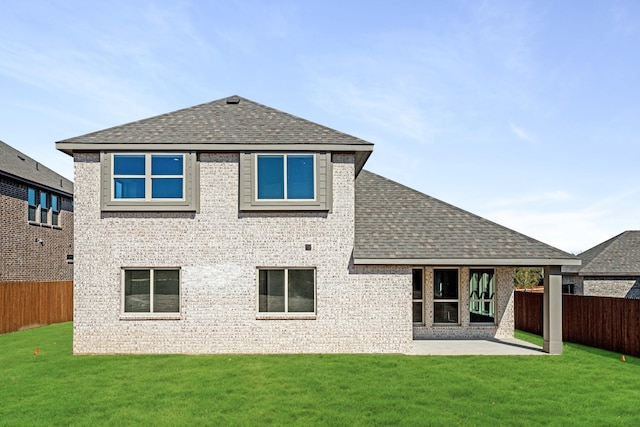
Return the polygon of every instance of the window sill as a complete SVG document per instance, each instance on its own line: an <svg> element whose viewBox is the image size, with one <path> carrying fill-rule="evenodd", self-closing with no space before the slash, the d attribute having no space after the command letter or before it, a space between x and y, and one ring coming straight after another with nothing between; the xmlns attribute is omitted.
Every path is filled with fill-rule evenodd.
<svg viewBox="0 0 640 427"><path fill-rule="evenodd" d="M487 328L494 327L497 325L494 323L483 322L473 323L473 322L469 324L470 327L474 327Z"/></svg>
<svg viewBox="0 0 640 427"><path fill-rule="evenodd" d="M132 320L181 320L183 316L179 313L171 313L153 314L147 313L135 314L127 313L120 315L119 320L129 321Z"/></svg>
<svg viewBox="0 0 640 427"><path fill-rule="evenodd" d="M433 323L432 326L433 327L453 328L457 328L461 327L461 324L459 323Z"/></svg>
<svg viewBox="0 0 640 427"><path fill-rule="evenodd" d="M61 229L61 228L57 226L53 226L50 224L42 223L34 221L28 221L29 226L30 225L47 228L54 228Z"/></svg>
<svg viewBox="0 0 640 427"><path fill-rule="evenodd" d="M316 320L317 316L316 314L303 314L281 313L260 313L256 315L256 320Z"/></svg>

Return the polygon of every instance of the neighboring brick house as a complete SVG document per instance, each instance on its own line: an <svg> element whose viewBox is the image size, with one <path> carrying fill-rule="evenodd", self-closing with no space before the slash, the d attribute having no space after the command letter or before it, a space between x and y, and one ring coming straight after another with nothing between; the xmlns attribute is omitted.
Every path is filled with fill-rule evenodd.
<svg viewBox="0 0 640 427"><path fill-rule="evenodd" d="M73 183L0 140L0 282L29 281L61 281L73 279L73 267L72 263L73 249Z"/></svg>
<svg viewBox="0 0 640 427"><path fill-rule="evenodd" d="M561 266L580 262L568 254L362 169L373 148L371 143L243 98L235 96L58 142L56 148L75 157L75 272L74 353L409 353L415 338L488 338L513 336L513 269L519 265L545 266L547 277L544 348L551 353L561 352Z"/></svg>
<svg viewBox="0 0 640 427"><path fill-rule="evenodd" d="M583 261L581 266L565 266L562 269L564 292L581 295L602 296L628 298L640 298L640 231L626 231L576 256Z"/></svg>

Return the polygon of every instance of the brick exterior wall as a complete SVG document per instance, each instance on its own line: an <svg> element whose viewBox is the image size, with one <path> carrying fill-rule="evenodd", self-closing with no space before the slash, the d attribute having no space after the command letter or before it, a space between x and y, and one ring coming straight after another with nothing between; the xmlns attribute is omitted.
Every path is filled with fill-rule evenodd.
<svg viewBox="0 0 640 427"><path fill-rule="evenodd" d="M613 297L624 298L638 298L638 287L640 287L640 277L585 277L583 281L584 291L584 295Z"/></svg>
<svg viewBox="0 0 640 427"><path fill-rule="evenodd" d="M73 264L67 263L67 255L73 255L73 235L74 231L72 198L60 195L61 207L59 218L59 227L54 227L29 223L27 219L28 203L28 187L39 189L39 187L6 177L0 175L0 251L1 255L0 268L0 282L25 281L61 281L73 279ZM35 240L42 239L42 245ZM53 192L43 189L51 194Z"/></svg>
<svg viewBox="0 0 640 427"><path fill-rule="evenodd" d="M563 285L573 285L573 294L579 295L627 298L640 298L640 277L636 276L579 276L576 274L563 274Z"/></svg>
<svg viewBox="0 0 640 427"><path fill-rule="evenodd" d="M424 320L425 326L414 326L413 331L414 339L475 339L512 338L514 333L514 317L513 286L514 268L508 267L494 267L496 293L495 297L496 311L496 325L475 325L470 322L469 303L469 282L470 268L478 267L459 267L459 325L433 325L433 291L434 267L425 267L424 301L425 311Z"/></svg>
<svg viewBox="0 0 640 427"><path fill-rule="evenodd" d="M354 233L354 155L333 155L333 202L331 212L238 212L239 155L231 153L200 153L200 209L198 213L100 212L100 166L98 153L75 153L75 216L76 250L74 287L74 353L409 353L412 347L411 292L411 266L351 266ZM153 320L132 320L121 314L121 271L122 267L181 267L181 313L179 319ZM316 269L316 315L305 319L264 319L257 316L257 271L258 267L312 267Z"/></svg>

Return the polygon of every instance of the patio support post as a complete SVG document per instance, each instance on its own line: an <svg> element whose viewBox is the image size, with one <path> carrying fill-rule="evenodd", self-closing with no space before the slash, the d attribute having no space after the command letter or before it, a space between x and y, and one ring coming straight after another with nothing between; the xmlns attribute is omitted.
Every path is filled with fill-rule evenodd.
<svg viewBox="0 0 640 427"><path fill-rule="evenodd" d="M543 308L543 350L550 354L562 354L562 279L560 266L548 266L544 268L544 285Z"/></svg>

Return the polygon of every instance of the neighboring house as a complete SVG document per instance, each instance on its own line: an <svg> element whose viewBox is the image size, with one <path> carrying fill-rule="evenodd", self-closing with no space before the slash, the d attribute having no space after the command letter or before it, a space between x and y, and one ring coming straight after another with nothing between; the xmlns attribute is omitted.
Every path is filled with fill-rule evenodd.
<svg viewBox="0 0 640 427"><path fill-rule="evenodd" d="M626 231L576 256L583 261L581 266L565 266L562 269L564 292L581 295L602 296L629 298L640 298L640 231Z"/></svg>
<svg viewBox="0 0 640 427"><path fill-rule="evenodd" d="M73 280L73 275L73 183L0 140L0 282L30 281L37 282Z"/></svg>
<svg viewBox="0 0 640 427"><path fill-rule="evenodd" d="M547 280L544 348L551 353L561 352L561 266L580 262L571 255L362 169L373 148L371 143L254 102L235 96L58 142L57 149L74 156L76 211L74 353L408 353L414 339L513 337L513 273L515 266L546 266Z"/></svg>

